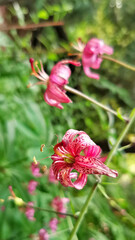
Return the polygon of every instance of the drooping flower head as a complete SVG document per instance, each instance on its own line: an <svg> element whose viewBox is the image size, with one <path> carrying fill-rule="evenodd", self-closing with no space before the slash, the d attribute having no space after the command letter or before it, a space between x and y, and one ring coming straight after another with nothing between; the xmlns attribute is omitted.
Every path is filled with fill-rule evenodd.
<svg viewBox="0 0 135 240"><path fill-rule="evenodd" d="M61 142L56 144L54 147L54 152L56 153L51 156L51 157L53 161L52 166L52 168L54 172L55 177L60 181L62 185L66 187L71 186L69 187L74 187L77 189L82 189L85 185L87 181L87 175L89 174L93 174L106 175L114 178L118 175L117 171L109 169L103 162L107 159L101 157L101 148L93 142L90 138L85 132L71 129L66 132ZM71 180L75 178L75 182ZM75 170L75 172L71 171Z"/></svg>
<svg viewBox="0 0 135 240"><path fill-rule="evenodd" d="M40 228L39 235L39 240L49 240L49 235L47 231L43 228L41 230Z"/></svg>
<svg viewBox="0 0 135 240"><path fill-rule="evenodd" d="M25 210L25 214L28 219L28 220L33 221L35 221L34 215L35 211L33 207L34 203L32 202L28 202L28 203Z"/></svg>
<svg viewBox="0 0 135 240"><path fill-rule="evenodd" d="M52 200L51 205L54 209L55 211L63 213L66 213L67 209L66 208L66 203L70 202L69 201L69 199L68 198L64 198L56 197ZM64 218L67 216L59 214L59 217Z"/></svg>
<svg viewBox="0 0 135 240"><path fill-rule="evenodd" d="M102 61L103 60L102 57L103 54L107 54L109 55L113 54L113 48L104 44L104 41L96 38L91 38L85 46L84 42L83 44L79 38L78 43L77 45L73 45L74 48L79 51L82 52L82 63L85 74L90 78L93 78L98 80L100 78L99 75L100 74L94 73L89 69L91 68L95 69L99 69Z"/></svg>
<svg viewBox="0 0 135 240"><path fill-rule="evenodd" d="M56 232L58 223L58 219L56 218L52 218L49 222L49 226L52 231L52 232Z"/></svg>
<svg viewBox="0 0 135 240"><path fill-rule="evenodd" d="M68 84L68 80L71 74L71 70L70 69L66 64L71 64L76 66L80 66L80 62L78 62L70 60L63 60L57 63L52 69L50 76L47 75L44 70L41 62L41 71L39 68L37 64L37 62L35 62L35 66L37 69L37 71L35 70L34 65L34 59L31 58L30 60L32 71L32 75L33 75L39 79L40 81L36 83L36 85L40 85L42 84L47 86L47 88L44 94L44 99L49 105L54 106L58 108L63 109L63 105L62 107L61 103L67 103L72 102L67 96L64 89L64 85Z"/></svg>
<svg viewBox="0 0 135 240"><path fill-rule="evenodd" d="M31 195L35 193L34 192L38 184L38 182L34 180L30 180L28 184L28 191Z"/></svg>

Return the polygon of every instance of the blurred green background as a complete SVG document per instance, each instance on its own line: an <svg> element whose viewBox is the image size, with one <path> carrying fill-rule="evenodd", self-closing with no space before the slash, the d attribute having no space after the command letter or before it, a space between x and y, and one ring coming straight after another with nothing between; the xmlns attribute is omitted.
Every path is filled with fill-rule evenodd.
<svg viewBox="0 0 135 240"><path fill-rule="evenodd" d="M13 202L7 200L9 193L8 186L12 185L16 195L26 201L34 201L36 206L47 208L54 196L69 197L70 201L68 212L74 213L79 211L95 178L90 176L87 184L81 192L70 188L65 189L60 184L56 185L49 183L46 175L38 180L40 184L37 188L36 195L30 196L27 191L28 180L34 179L30 172L30 164L34 155L44 165L50 166L52 161L48 158L41 161L41 159L51 155L53 151L52 145L57 143L57 135L60 140L69 128L84 130L96 143L102 147L104 153L108 153L125 124L120 120L96 106L72 94L68 94L74 104L64 104L64 110L57 109L46 104L43 99L44 87L37 86L27 89L29 81L33 83L37 80L30 76L31 70L28 58L32 57L36 60L42 60L46 71L49 74L54 64L61 59L68 58L68 52L72 52L71 43L76 41L80 36L85 43L93 36L103 40L107 44L114 47L113 57L131 65L135 65L135 0L130 1L122 0L81 0L66 0L10 1L0 1L0 127L0 198L5 200L0 206L5 206L5 210L0 209L0 240L21 240L34 239L33 235L38 233L39 229L45 227L49 233L48 223L51 217L55 216L41 211L35 212L36 222L29 222L24 215ZM95 195L80 229L78 233L78 239L104 240L108 239L117 240L135 239L135 211L134 207L135 199L135 150L133 146L125 151L118 151L109 167L119 172L119 176L116 180L105 177L101 187ZM117 111L120 107L121 112L128 115L134 106L135 96L135 73L114 63L104 60L98 72L101 76L99 81L88 78L84 75L82 68L75 68L71 66L72 74L70 78L69 85L93 97ZM67 239L71 226L71 219L67 218L59 222L58 230L55 235L50 235L50 239ZM135 143L135 123L121 145ZM37 27L27 28L28 24L36 24L47 22L64 22L61 26ZM40 144L45 144L44 153L40 152ZM103 195L105 191L112 200L107 200ZM129 214L123 214L123 208ZM19 26L26 26L21 30Z"/></svg>

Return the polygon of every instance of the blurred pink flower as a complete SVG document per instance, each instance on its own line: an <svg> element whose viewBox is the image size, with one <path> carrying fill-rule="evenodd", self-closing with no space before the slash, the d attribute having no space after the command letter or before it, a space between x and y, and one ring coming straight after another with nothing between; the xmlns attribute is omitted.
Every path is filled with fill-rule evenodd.
<svg viewBox="0 0 135 240"><path fill-rule="evenodd" d="M56 232L58 223L58 219L56 218L52 218L49 223L49 226L52 231L52 232Z"/></svg>
<svg viewBox="0 0 135 240"><path fill-rule="evenodd" d="M0 207L2 208L0 208L2 212L4 212L6 208L5 208L4 204L3 206Z"/></svg>
<svg viewBox="0 0 135 240"><path fill-rule="evenodd" d="M34 208L32 208L34 204L33 202L28 202L28 203L25 210L25 214L28 219L28 220L33 221L35 221L34 215L35 211Z"/></svg>
<svg viewBox="0 0 135 240"><path fill-rule="evenodd" d="M42 84L47 86L47 88L44 94L44 99L49 105L54 106L58 108L63 109L63 105L62 107L61 103L67 103L72 102L67 96L64 89L64 85L67 84L68 84L68 78L69 78L71 74L71 70L70 69L66 64L72 64L76 66L80 66L80 62L78 62L71 60L63 60L59 62L52 68L50 76L47 75L44 70L41 62L41 70L38 68L37 63L37 61L35 64L37 69L37 73L34 67L34 59L31 58L30 60L32 71L32 75L33 75L39 79L40 81L33 85L40 85Z"/></svg>
<svg viewBox="0 0 135 240"><path fill-rule="evenodd" d="M38 184L38 182L34 180L30 180L28 184L28 191L31 195L35 193L34 192Z"/></svg>
<svg viewBox="0 0 135 240"><path fill-rule="evenodd" d="M39 240L48 240L49 239L49 235L47 231L43 228L41 230L40 228L39 235Z"/></svg>
<svg viewBox="0 0 135 240"><path fill-rule="evenodd" d="M55 154L51 156L51 157L53 161L52 166L55 177L60 181L62 185L66 187L71 186L69 187L74 187L77 189L82 189L85 185L87 181L87 174L95 174L106 175L114 178L118 175L117 171L109 169L103 162L106 160L106 157L103 158L100 156L101 152L101 148L95 144L85 132L71 129L66 132L61 142L56 144L54 147L54 150ZM78 179L73 182L72 183L72 178L76 178L77 173L76 172L72 172L72 170L76 170L79 174Z"/></svg>
<svg viewBox="0 0 135 240"><path fill-rule="evenodd" d="M58 181L57 179L56 181L55 175L54 175L52 167L50 167L49 170L49 174L48 178L49 182L54 183L56 183L57 185Z"/></svg>
<svg viewBox="0 0 135 240"><path fill-rule="evenodd" d="M31 165L30 169L31 167L31 171L33 175L33 176L37 177L41 177L43 175L40 173L39 162L35 163L37 162L33 162L32 161Z"/></svg>
<svg viewBox="0 0 135 240"><path fill-rule="evenodd" d="M52 209L53 207L55 211L63 213L66 213L67 210L65 205L69 202L69 199L67 198L61 198L57 196L57 197L54 198L51 203ZM64 218L67 216L59 214L59 217Z"/></svg>
<svg viewBox="0 0 135 240"><path fill-rule="evenodd" d="M103 40L98 39L96 38L92 38L92 39L88 41L88 42L85 46L83 50L82 57L82 63L84 71L87 76L91 78L98 79L100 78L98 74L91 72L90 68L97 69L101 68L100 67L100 65L103 59L99 56L102 56L104 53L109 55L113 54L113 48L104 44Z"/></svg>

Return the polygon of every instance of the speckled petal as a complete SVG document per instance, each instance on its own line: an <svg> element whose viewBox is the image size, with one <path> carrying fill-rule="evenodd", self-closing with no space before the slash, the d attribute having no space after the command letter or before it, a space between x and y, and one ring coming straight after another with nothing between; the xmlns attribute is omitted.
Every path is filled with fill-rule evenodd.
<svg viewBox="0 0 135 240"><path fill-rule="evenodd" d="M93 174L106 175L110 177L116 178L118 176L118 172L114 170L109 169L102 161L92 158L94 159L90 158L86 158L85 156L79 156L75 158L75 162L73 166L74 169L81 173L89 174Z"/></svg>
<svg viewBox="0 0 135 240"><path fill-rule="evenodd" d="M101 152L101 149L98 145L94 144L95 145L91 145L85 150L84 151L86 157L93 157L98 158L96 157L100 156Z"/></svg>
<svg viewBox="0 0 135 240"><path fill-rule="evenodd" d="M66 150L74 156L79 153L86 148L91 145L94 145L95 144L86 133L82 131L78 131L73 129L71 129L67 131L62 140L62 142Z"/></svg>
<svg viewBox="0 0 135 240"><path fill-rule="evenodd" d="M59 176L59 179L62 185L66 187L73 187L79 190L81 190L85 185L87 181L87 176L86 174L82 174L80 173L76 181L74 182L71 181L71 175L72 177L71 173L72 175L71 171L74 169L70 167L66 167L66 168L61 169Z"/></svg>

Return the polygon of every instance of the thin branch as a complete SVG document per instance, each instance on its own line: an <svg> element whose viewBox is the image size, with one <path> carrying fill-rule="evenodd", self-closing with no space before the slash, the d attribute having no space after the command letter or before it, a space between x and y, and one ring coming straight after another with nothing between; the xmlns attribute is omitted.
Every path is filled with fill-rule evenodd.
<svg viewBox="0 0 135 240"><path fill-rule="evenodd" d="M36 210L45 211L46 212L58 214L66 216L69 216L74 218L77 219L77 216L74 215L69 213L64 213L56 211L50 210L51 209L42 208L35 206L30 206L30 207ZM27 203L25 203L25 206L29 206Z"/></svg>
<svg viewBox="0 0 135 240"><path fill-rule="evenodd" d="M83 98L95 104L105 110L109 112L118 117L119 117L118 113L112 109L101 103L91 97L90 97L79 91L66 85L64 87L65 90L70 92ZM130 120L127 118L128 117L123 116L120 117L127 122Z"/></svg>
<svg viewBox="0 0 135 240"><path fill-rule="evenodd" d="M101 58L104 59L111 61L120 65L130 70L135 71L135 67L129 65L123 62L113 58L109 56L104 55L100 55Z"/></svg>
<svg viewBox="0 0 135 240"><path fill-rule="evenodd" d="M43 22L36 24L35 23L29 24L22 26L18 25L4 26L0 25L0 31L7 31L15 29L18 30L26 30L39 28L46 27L55 26L59 26L64 25L64 22L63 21L55 22L51 22L47 21L49 22L45 21L47 22Z"/></svg>

